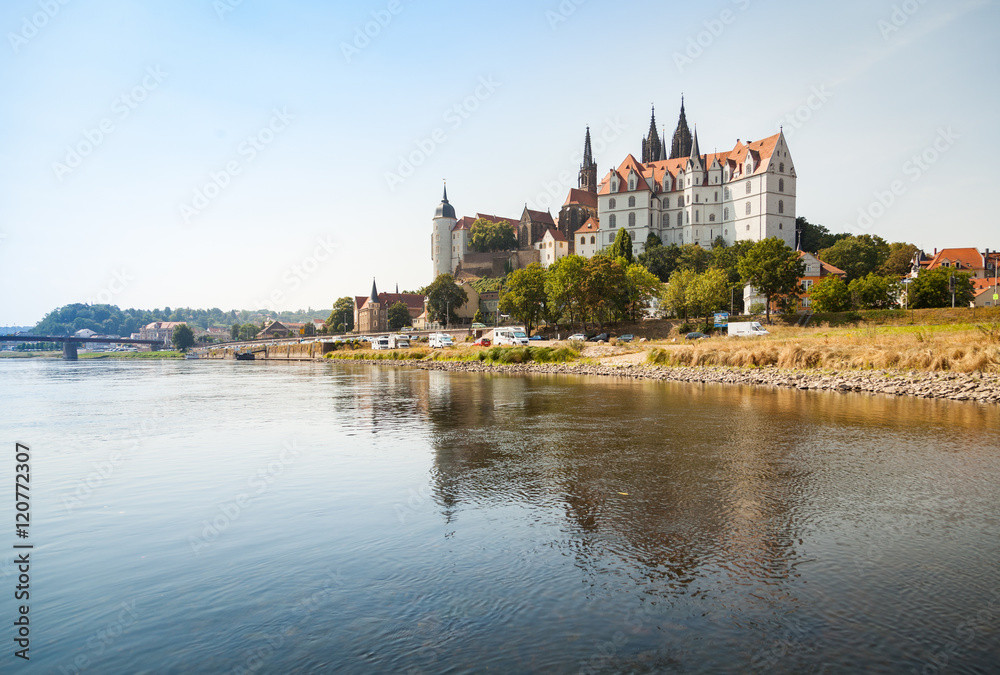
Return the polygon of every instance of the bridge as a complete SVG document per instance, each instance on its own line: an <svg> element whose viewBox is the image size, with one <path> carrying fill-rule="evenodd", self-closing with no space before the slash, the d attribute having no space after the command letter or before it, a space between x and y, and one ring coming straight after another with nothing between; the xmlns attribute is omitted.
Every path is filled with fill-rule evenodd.
<svg viewBox="0 0 1000 675"><path fill-rule="evenodd" d="M65 360L78 360L78 345L82 343L127 344L143 344L152 345L154 350L164 344L162 340L121 338L61 336L35 335L16 334L18 335L0 335L0 342L61 342L63 346L63 355Z"/></svg>

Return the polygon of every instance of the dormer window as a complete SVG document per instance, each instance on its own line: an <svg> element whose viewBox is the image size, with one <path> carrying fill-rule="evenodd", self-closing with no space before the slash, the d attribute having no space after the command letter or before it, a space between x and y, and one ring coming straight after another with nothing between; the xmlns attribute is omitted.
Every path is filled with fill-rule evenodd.
<svg viewBox="0 0 1000 675"><path fill-rule="evenodd" d="M629 189L630 191L635 189L635 182L633 178L630 178L629 183Z"/></svg>

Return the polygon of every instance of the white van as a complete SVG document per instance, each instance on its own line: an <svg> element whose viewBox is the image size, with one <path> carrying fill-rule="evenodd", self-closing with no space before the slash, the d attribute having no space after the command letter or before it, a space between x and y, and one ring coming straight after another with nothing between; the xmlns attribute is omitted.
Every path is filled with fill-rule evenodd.
<svg viewBox="0 0 1000 675"><path fill-rule="evenodd" d="M770 334L759 322L754 321L752 322L732 322L728 323L728 337L741 336L765 336Z"/></svg>
<svg viewBox="0 0 1000 675"><path fill-rule="evenodd" d="M529 340L523 328L517 327L499 327L494 330L494 344L501 345L528 346Z"/></svg>
<svg viewBox="0 0 1000 675"><path fill-rule="evenodd" d="M388 336L389 345L391 349L402 348L409 348L410 344L408 335L396 334Z"/></svg>
<svg viewBox="0 0 1000 675"><path fill-rule="evenodd" d="M452 338L450 335L443 333L436 333L429 336L428 345L432 348L439 348L450 347L454 345Z"/></svg>
<svg viewBox="0 0 1000 675"><path fill-rule="evenodd" d="M371 346L373 350L386 350L391 348L389 338L388 336L380 336L371 338Z"/></svg>

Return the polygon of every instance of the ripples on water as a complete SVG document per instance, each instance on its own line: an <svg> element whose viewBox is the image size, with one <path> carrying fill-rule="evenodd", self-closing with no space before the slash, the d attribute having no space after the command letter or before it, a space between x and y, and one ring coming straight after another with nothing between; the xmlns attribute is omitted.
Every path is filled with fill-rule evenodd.
<svg viewBox="0 0 1000 675"><path fill-rule="evenodd" d="M4 360L0 365L4 397L0 439L10 448L16 438L33 448L33 672L61 672L82 657L82 672L804 672L997 672L1000 604L997 579L1000 415L996 407L840 394L551 376L510 377L329 364L75 362ZM5 557L1 583L11 584L11 556ZM11 504L10 480L3 482L0 503Z"/></svg>

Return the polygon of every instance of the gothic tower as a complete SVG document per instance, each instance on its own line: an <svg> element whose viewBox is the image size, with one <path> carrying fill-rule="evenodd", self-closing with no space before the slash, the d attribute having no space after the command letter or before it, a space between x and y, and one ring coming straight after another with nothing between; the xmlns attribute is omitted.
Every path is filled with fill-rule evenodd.
<svg viewBox="0 0 1000 675"><path fill-rule="evenodd" d="M588 126L586 130L585 143L583 158L583 162L580 169L578 188L595 194L597 190L597 166L592 156L591 139Z"/></svg>
<svg viewBox="0 0 1000 675"><path fill-rule="evenodd" d="M661 141L656 129L655 116L655 106L652 110L650 128L648 136L643 138L642 149L642 163L658 161L661 151Z"/></svg>
<svg viewBox="0 0 1000 675"><path fill-rule="evenodd" d="M672 140L670 156L670 159L681 158L685 158L690 156L692 147L692 136L687 124L685 113L683 97L682 97L680 112L678 124Z"/></svg>

